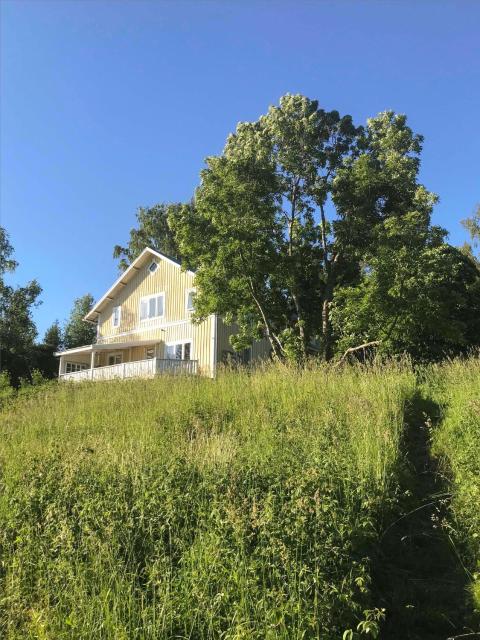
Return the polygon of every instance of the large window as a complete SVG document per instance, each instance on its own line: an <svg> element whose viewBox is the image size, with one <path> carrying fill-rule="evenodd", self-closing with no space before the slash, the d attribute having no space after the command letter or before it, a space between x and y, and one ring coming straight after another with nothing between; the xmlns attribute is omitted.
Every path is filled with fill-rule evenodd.
<svg viewBox="0 0 480 640"><path fill-rule="evenodd" d="M121 317L121 306L114 306L112 312L112 323L113 327L117 327L120 325Z"/></svg>
<svg viewBox="0 0 480 640"><path fill-rule="evenodd" d="M176 343L168 344L166 348L166 359L191 360L191 342L183 342L181 343Z"/></svg>
<svg viewBox="0 0 480 640"><path fill-rule="evenodd" d="M163 317L164 315L164 301L165 297L164 293L162 293L142 298L141 297L140 306L140 320L142 321L154 318Z"/></svg>
<svg viewBox="0 0 480 640"><path fill-rule="evenodd" d="M121 364L122 362L122 353L120 352L121 353L109 354L108 357L108 366L112 366L114 365Z"/></svg>
<svg viewBox="0 0 480 640"><path fill-rule="evenodd" d="M88 364L71 362L66 362L65 372L67 373L71 373L81 371L90 368Z"/></svg>

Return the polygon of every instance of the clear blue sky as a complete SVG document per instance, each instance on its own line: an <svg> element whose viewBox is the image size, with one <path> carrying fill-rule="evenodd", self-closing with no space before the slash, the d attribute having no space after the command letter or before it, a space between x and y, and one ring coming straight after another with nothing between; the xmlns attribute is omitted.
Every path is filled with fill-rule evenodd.
<svg viewBox="0 0 480 640"><path fill-rule="evenodd" d="M255 120L285 92L300 92L319 100L324 108L352 114L358 124L387 107L408 114L410 126L425 136L421 179L442 198L433 219L447 228L454 244L466 239L459 222L480 200L480 1L423 0L309 2L305 1L201 0L192 1L90 0L1 0L1 224L7 228L20 263L14 282L37 278L43 288L42 305L34 315L41 335L52 320L66 318L74 298L91 291L98 298L118 275L111 247L127 240L137 206L190 198L206 155L220 153L227 135L242 120Z"/></svg>

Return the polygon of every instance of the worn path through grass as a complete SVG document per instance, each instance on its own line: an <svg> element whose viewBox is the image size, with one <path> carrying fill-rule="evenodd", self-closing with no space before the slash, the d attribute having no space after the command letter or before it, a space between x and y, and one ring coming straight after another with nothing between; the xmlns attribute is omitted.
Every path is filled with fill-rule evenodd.
<svg viewBox="0 0 480 640"><path fill-rule="evenodd" d="M439 419L439 408L435 403L417 394L409 405L406 412L406 464L404 485L407 492L401 514L385 531L381 539L374 577L376 589L383 606L387 611L387 617L382 629L381 638L385 640L446 640L470 632L465 626L466 574L458 557L441 523L448 508L449 496L445 483L430 452L430 429Z"/></svg>

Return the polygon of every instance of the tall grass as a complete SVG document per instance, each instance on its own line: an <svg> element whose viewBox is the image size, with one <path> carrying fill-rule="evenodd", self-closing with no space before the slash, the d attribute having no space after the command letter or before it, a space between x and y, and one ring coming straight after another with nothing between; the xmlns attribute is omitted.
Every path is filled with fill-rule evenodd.
<svg viewBox="0 0 480 640"><path fill-rule="evenodd" d="M405 367L391 365L367 370L314 368L303 371L273 366L252 374L245 372L224 373L216 380L160 377L155 380L53 385L31 398L23 398L4 409L0 417L1 498L0 503L0 635L8 639L150 639L335 638L362 618L362 611L375 605L369 592L369 557L385 515L398 490L397 475L400 463L404 405L415 389L414 375Z"/></svg>
<svg viewBox="0 0 480 640"><path fill-rule="evenodd" d="M464 554L465 568L471 578L471 590L474 607L480 615L480 360L477 356L466 360L458 360L431 369L428 381L431 396L439 403L442 411L442 418L439 428L434 431L433 451L443 459L445 472L451 477L453 495L451 521L450 520L452 543L458 545L460 553Z"/></svg>

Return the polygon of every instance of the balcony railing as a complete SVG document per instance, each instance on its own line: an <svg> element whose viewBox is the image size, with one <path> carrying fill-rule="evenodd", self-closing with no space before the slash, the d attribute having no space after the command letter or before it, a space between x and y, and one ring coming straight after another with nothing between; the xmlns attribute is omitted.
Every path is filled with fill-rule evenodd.
<svg viewBox="0 0 480 640"><path fill-rule="evenodd" d="M197 360L184 360L153 358L144 360L123 363L68 373L60 374L61 380L72 380L76 381L87 380L101 380L122 379L140 377L152 377L158 374L187 375L193 375L197 373Z"/></svg>

